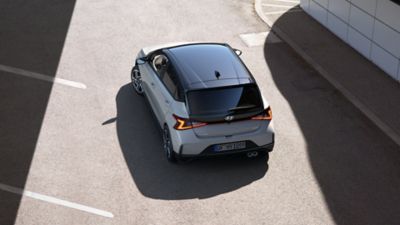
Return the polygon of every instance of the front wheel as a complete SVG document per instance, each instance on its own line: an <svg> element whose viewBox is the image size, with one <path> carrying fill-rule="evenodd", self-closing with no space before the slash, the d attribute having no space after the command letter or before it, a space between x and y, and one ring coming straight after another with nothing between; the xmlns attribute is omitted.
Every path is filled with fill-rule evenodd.
<svg viewBox="0 0 400 225"><path fill-rule="evenodd" d="M169 162L176 163L177 161L177 159L175 151L173 149L172 142L168 127L165 124L163 131L163 148L167 158Z"/></svg>
<svg viewBox="0 0 400 225"><path fill-rule="evenodd" d="M142 95L143 95L144 91L142 87L142 83L139 69L137 65L136 65L132 68L131 73L131 80L133 88L137 94Z"/></svg>

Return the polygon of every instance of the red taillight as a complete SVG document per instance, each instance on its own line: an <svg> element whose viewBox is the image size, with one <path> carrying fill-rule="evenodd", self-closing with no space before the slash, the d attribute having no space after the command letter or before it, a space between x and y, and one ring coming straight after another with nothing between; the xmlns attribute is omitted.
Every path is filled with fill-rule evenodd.
<svg viewBox="0 0 400 225"><path fill-rule="evenodd" d="M179 130L185 130L199 127L207 125L207 123L197 122L190 121L190 120L186 118L182 118L174 114L173 115L176 121L176 124L174 125L174 129Z"/></svg>
<svg viewBox="0 0 400 225"><path fill-rule="evenodd" d="M272 120L272 111L270 107L268 107L263 113L258 115L251 118L253 120Z"/></svg>

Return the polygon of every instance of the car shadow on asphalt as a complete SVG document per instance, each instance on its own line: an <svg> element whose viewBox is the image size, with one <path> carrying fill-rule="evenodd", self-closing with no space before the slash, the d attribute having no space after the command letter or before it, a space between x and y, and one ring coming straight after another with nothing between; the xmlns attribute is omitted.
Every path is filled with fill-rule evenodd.
<svg viewBox="0 0 400 225"><path fill-rule="evenodd" d="M306 142L309 161L331 215L336 224L399 224L400 218L400 154L399 147L386 136L303 60L299 57L285 43L275 44L269 43L268 36L264 46L264 54L266 63L271 71L272 77L277 87L289 104L300 127ZM283 23L287 27L292 25L294 30L297 23L301 23L303 19L294 13L288 13L281 16L274 25L280 27ZM275 124L281 123L275 116ZM296 59L294 64L288 57ZM297 34L301 35L302 31L298 30Z"/></svg>
<svg viewBox="0 0 400 225"><path fill-rule="evenodd" d="M0 225L14 224L20 207L21 195L6 190L10 186L15 188L24 189L30 169L46 110L53 83L26 77L0 70L0 97L1 101L0 114L0 185ZM38 0L32 1L24 1L2 0L0 4L0 66L5 67L11 67L47 75L51 78L55 77L75 4L75 0L53 1ZM25 215L30 212L24 211Z"/></svg>
<svg viewBox="0 0 400 225"><path fill-rule="evenodd" d="M264 177L268 169L267 157L258 157L253 159L249 159L243 156L232 156L195 160L190 162L177 164L172 164L167 161L162 148L162 138L159 126L146 100L142 96L138 96L133 90L131 84L126 84L120 88L116 98L117 112L117 117L116 124L119 143L133 179L140 192L147 197L157 199L173 200L198 198L202 199L211 197L238 189Z"/></svg>

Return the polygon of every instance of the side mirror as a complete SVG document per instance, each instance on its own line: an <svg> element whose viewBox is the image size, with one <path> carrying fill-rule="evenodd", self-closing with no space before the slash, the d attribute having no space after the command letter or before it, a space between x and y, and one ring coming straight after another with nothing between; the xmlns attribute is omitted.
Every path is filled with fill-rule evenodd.
<svg viewBox="0 0 400 225"><path fill-rule="evenodd" d="M239 56L242 54L242 51L238 49L233 49L235 53Z"/></svg>
<svg viewBox="0 0 400 225"><path fill-rule="evenodd" d="M143 57L136 59L136 64L139 65L145 64L147 62L147 58L146 57Z"/></svg>

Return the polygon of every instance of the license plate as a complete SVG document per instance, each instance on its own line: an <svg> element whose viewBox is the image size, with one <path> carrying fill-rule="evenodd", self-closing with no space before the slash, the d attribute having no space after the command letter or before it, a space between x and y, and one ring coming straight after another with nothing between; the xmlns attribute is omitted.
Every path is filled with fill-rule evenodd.
<svg viewBox="0 0 400 225"><path fill-rule="evenodd" d="M242 141L243 142L239 142L229 143L225 144L215 145L214 150L219 152L222 151L227 151L231 150L242 149L246 148L246 142Z"/></svg>

